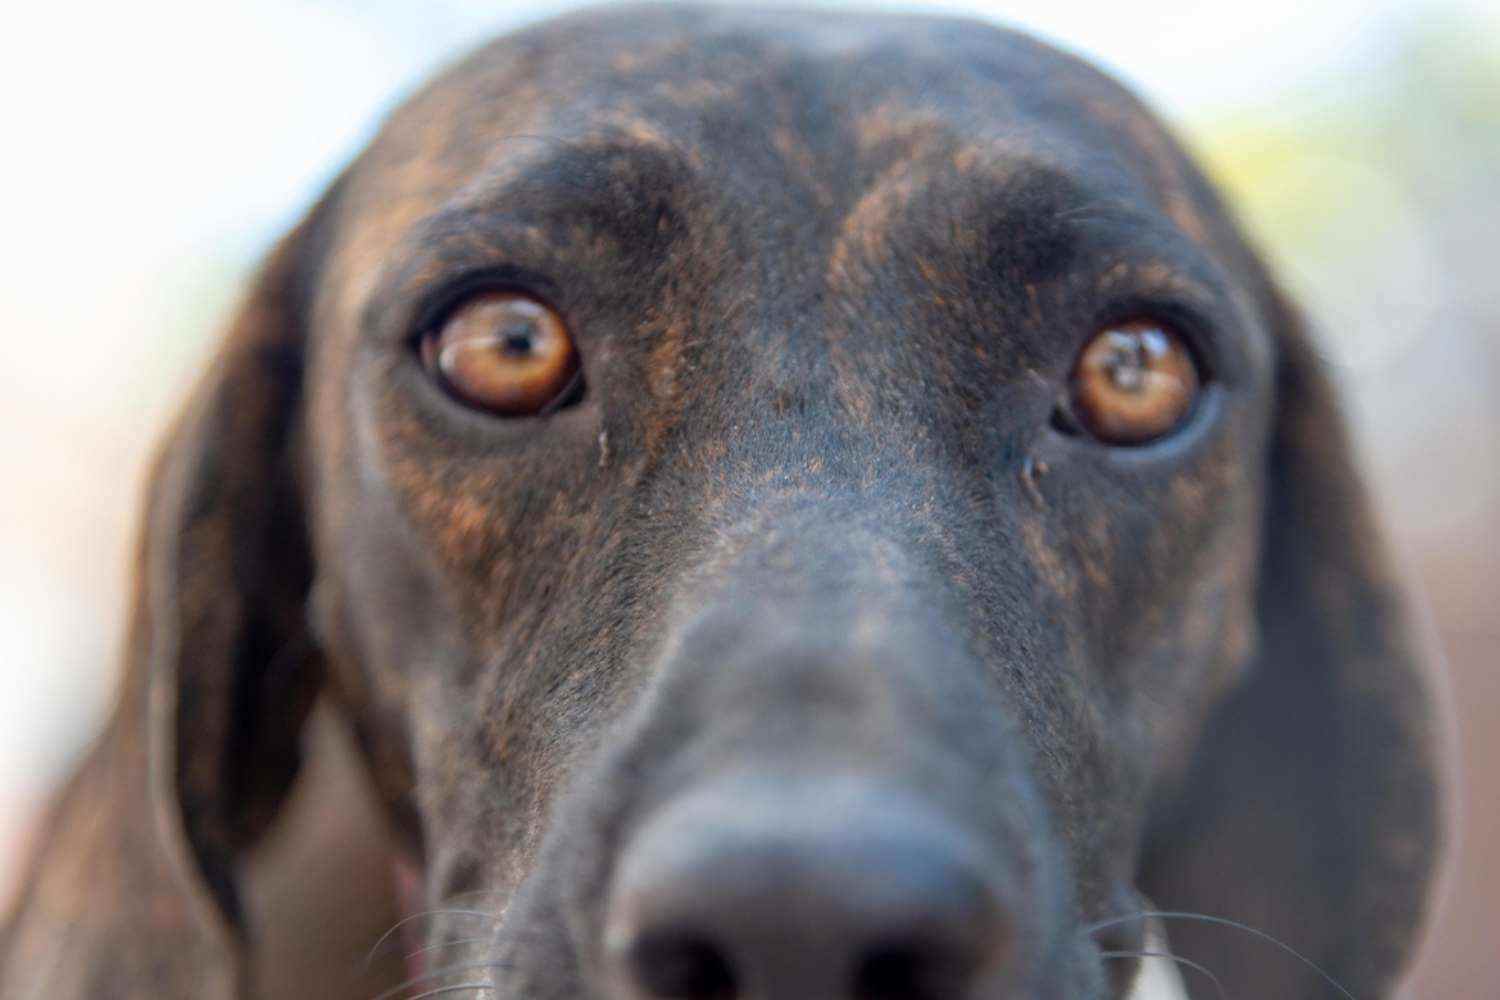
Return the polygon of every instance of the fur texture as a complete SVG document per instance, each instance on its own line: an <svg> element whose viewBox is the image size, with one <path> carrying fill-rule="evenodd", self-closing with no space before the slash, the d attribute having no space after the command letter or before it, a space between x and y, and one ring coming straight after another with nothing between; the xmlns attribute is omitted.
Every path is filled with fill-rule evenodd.
<svg viewBox="0 0 1500 1000"><path fill-rule="evenodd" d="M1123 994L1135 964L1103 960L1100 950L1139 947L1139 926L1091 935L1090 925L1154 904L1240 920L1291 944L1363 1000L1387 995L1412 950L1440 837L1433 726L1398 595L1334 402L1302 327L1198 171L1148 111L1092 68L1021 35L961 20L655 7L588 11L521 32L475 53L411 99L267 262L152 474L123 693L113 721L57 802L19 904L0 934L0 997L370 997L401 974L379 964L368 975L304 914L307 897L248 889L277 856L310 870L356 863L419 871L423 905L495 913L425 921L437 963L501 963L443 983L491 982L497 997L558 1000L607 995L602 929L611 881L634 830L696 790L738 779L809 793L852 775L919 798L985 844L1017 895L1017 954L993 996L1082 1000ZM424 377L411 345L424 323L477 281L524 287L556 304L578 337L586 387L580 402L543 418L496 420L455 406ZM1075 354L1101 322L1135 311L1164 312L1189 331L1212 380L1190 424L1169 440L1127 452L1059 433L1048 421ZM284 818L313 704L349 726L381 817L351 824L305 781L292 800L343 847L308 857ZM1168 929L1177 954L1213 970L1235 995L1309 1000L1333 995L1315 974L1254 936L1187 921ZM328 948L325 967L284 983L264 957L288 931ZM381 899L333 910L338 921L378 932L392 915Z"/></svg>

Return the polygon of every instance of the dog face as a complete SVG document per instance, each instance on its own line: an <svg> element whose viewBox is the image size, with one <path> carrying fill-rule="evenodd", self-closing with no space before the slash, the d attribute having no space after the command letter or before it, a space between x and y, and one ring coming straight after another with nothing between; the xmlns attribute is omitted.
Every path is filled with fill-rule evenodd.
<svg viewBox="0 0 1500 1000"><path fill-rule="evenodd" d="M453 69L403 107L272 260L158 474L135 677L169 735L141 769L166 775L169 829L226 938L236 936L235 858L262 834L291 779L306 706L325 690L350 719L430 906L481 897L494 922L437 921L432 939L464 977L513 997L1075 998L1120 995L1132 977L1145 902L1243 921L1286 940L1359 995L1379 995L1405 958L1433 854L1435 809L1422 696L1333 408L1291 314L1193 166L1140 105L1090 68L1022 36L961 21L649 8L578 15L503 40ZM1222 927L1183 925L1173 942L1237 993L1318 997L1318 974Z"/></svg>
<svg viewBox="0 0 1500 1000"><path fill-rule="evenodd" d="M685 940L746 934L682 902L611 900L636 839L666 838L666 854L732 853L733 802L748 797L788 828L762 832L775 843L813 836L796 824L845 824L850 846L909 815L972 836L1013 951L983 995L1085 995L1099 988L1098 964L1079 928L1128 904L1151 781L1183 753L1252 650L1252 588L1272 351L1240 262L1154 125L1090 71L1007 35L964 41L967 26L896 21L853 33L831 21L666 16L632 27L578 23L539 34L529 60L509 45L489 52L404 110L347 182L314 309L309 411L318 583L328 647L376 758L437 896L531 883L515 926L551 928L548 960L533 972L535 943L504 948L517 996L564 996L556 970L581 966L620 979L609 944L650 946L652 927L609 926L612 906L670 909L654 919ZM582 368L582 388L546 415L495 415L423 365L421 344L507 292L542 301L567 324ZM1204 384L1183 423L1150 443L1114 444L1056 425L1081 353L1101 333L1143 318L1177 329ZM591 767L599 772L555 825L555 852L534 860L559 792ZM878 929L848 947L908 948L905 928ZM694 879L691 862L641 879ZM792 902L758 897L732 903L743 910ZM1060 119L1060 103L1098 110Z"/></svg>

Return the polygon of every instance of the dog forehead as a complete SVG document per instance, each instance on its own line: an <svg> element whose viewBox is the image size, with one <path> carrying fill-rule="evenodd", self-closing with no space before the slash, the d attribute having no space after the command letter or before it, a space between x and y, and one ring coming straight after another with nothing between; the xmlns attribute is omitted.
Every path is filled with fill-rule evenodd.
<svg viewBox="0 0 1500 1000"><path fill-rule="evenodd" d="M855 214L864 239L883 239L887 230L878 208L902 188L931 188L934 172L969 175L971 192L1024 171L1067 178L1078 202L1107 189L1160 216L1201 245L1217 226L1186 161L1152 115L1114 82L1084 62L1018 32L975 21L942 17L785 11L756 12L674 5L589 10L498 39L451 68L397 109L351 172L344 205L339 271L347 278L342 311L352 319L384 266L435 214L488 199L548 151L564 144L641 152L648 186L652 164L679 162L700 175L710 203L755 205L760 217L831 222ZM888 191L861 206L860 198L879 186ZM628 154L613 161L624 172L632 169Z"/></svg>
<svg viewBox="0 0 1500 1000"><path fill-rule="evenodd" d="M392 115L361 163L361 173L385 191L442 198L503 172L527 140L615 138L742 176L767 166L784 177L835 184L859 180L850 171L958 147L1047 156L1076 174L1098 168L1100 146L1115 147L1115 159L1142 161L1171 159L1171 144L1153 118L1127 92L1086 63L1019 32L958 18L779 10L761 12L673 5L589 10L496 40L439 76Z"/></svg>

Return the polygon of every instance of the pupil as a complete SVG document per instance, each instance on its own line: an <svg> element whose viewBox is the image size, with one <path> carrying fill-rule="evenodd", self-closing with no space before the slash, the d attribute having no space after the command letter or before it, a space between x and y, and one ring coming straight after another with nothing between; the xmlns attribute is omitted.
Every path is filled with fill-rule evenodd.
<svg viewBox="0 0 1500 1000"><path fill-rule="evenodd" d="M504 332L501 337L501 348L503 353L512 356L527 356L533 352L534 340L532 332L523 328L514 328Z"/></svg>
<svg viewBox="0 0 1500 1000"><path fill-rule="evenodd" d="M1141 347L1137 342L1127 346L1121 345L1116 348L1105 367L1115 388L1125 392L1139 392L1145 383L1146 366Z"/></svg>

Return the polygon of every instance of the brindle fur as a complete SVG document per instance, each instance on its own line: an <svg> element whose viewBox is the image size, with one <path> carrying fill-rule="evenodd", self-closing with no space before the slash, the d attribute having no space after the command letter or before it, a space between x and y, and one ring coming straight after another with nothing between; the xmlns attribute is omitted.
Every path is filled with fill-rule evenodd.
<svg viewBox="0 0 1500 1000"><path fill-rule="evenodd" d="M503 921L435 920L430 939L483 937L436 960L501 960L498 996L546 1000L597 995L602 899L623 838L658 805L731 771L800 787L830 774L869 774L922 795L1000 848L1022 895L1014 995L1080 1000L1122 990L1085 925L1152 902L1237 919L1285 939L1362 998L1386 996L1411 951L1439 838L1432 726L1417 661L1337 409L1301 327L1203 177L1147 110L1094 69L1022 35L962 20L651 7L583 12L498 40L410 99L269 260L153 472L120 708L55 807L0 947L4 998L371 996L392 980L358 975L359 948L394 917L381 893L318 912L296 888L255 889L273 857L367 887L395 855L421 868L427 904L504 911ZM455 407L422 376L412 334L473 278L520 283L551 299L578 334L588 387L580 403L541 419L495 420ZM1192 327L1215 383L1200 414L1175 440L1126 453L1056 432L1048 419L1081 341L1116 310L1167 308ZM384 817L353 823L318 809L320 783L299 785L301 824L280 820L317 699L350 724ZM1330 996L1313 974L1247 935L1187 922L1170 928L1176 952L1212 968L1238 997ZM302 966L267 962L292 929Z"/></svg>

